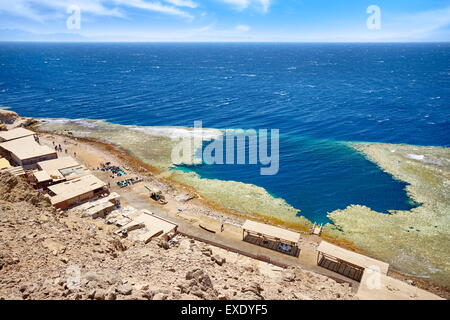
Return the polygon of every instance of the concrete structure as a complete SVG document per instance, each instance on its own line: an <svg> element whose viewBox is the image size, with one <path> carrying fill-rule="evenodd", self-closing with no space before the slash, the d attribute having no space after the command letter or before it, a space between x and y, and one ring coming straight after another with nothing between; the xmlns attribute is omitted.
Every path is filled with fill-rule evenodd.
<svg viewBox="0 0 450 320"><path fill-rule="evenodd" d="M53 183L57 183L63 181L69 181L87 175L91 173L84 165L79 164L76 160L71 157L63 157L55 159L41 162L37 162L37 168L42 172L46 172L46 179L48 176ZM37 172L38 176L42 176L43 174ZM38 177L36 177L36 178L39 183Z"/></svg>
<svg viewBox="0 0 450 320"><path fill-rule="evenodd" d="M34 132L20 127L18 128L12 129L8 131L1 131L0 134L0 143L14 140L25 137L31 137L35 136L35 132Z"/></svg>
<svg viewBox="0 0 450 320"><path fill-rule="evenodd" d="M53 150L47 146L43 146L39 144L35 141L34 137L30 136L0 143L0 151L5 157L16 165L24 167L24 169L31 169L35 168L37 163L43 161L49 160L57 158L57 153Z"/></svg>
<svg viewBox="0 0 450 320"><path fill-rule="evenodd" d="M84 202L91 199L95 199L101 196L109 193L106 184L93 175L86 175L77 179L53 185L48 187L51 202L53 206L62 209L66 209L70 207Z"/></svg>
<svg viewBox="0 0 450 320"><path fill-rule="evenodd" d="M387 275L389 264L342 248L322 240L317 249L318 253L317 260L317 264L325 268L341 274L357 281L360 281L363 276L364 271L367 269L375 270L381 274Z"/></svg>
<svg viewBox="0 0 450 320"><path fill-rule="evenodd" d="M170 221L155 215L149 211L145 210L142 210L140 215L136 217L130 222L125 225L114 233L129 237L130 239L147 243L156 237L162 237L166 240L169 240L172 236L176 234L178 226Z"/></svg>
<svg viewBox="0 0 450 320"><path fill-rule="evenodd" d="M299 256L299 251L298 244L300 240L300 234L292 231L248 220L247 220L242 227L243 231L243 240L248 242L290 255L295 256Z"/></svg>
<svg viewBox="0 0 450 320"><path fill-rule="evenodd" d="M11 167L9 168L4 169L0 170L3 172L7 172L15 176L20 177L25 177L26 179L26 173L22 167Z"/></svg>
<svg viewBox="0 0 450 320"><path fill-rule="evenodd" d="M364 272L362 279L357 292L357 297L361 300L446 300L434 294L408 284L408 283L402 281L382 274L372 272L368 271Z"/></svg>
<svg viewBox="0 0 450 320"><path fill-rule="evenodd" d="M104 218L112 211L116 208L120 206L120 195L114 192L105 197L101 198L83 204L74 208L78 211L82 211L83 215L88 216L94 219L99 218Z"/></svg>

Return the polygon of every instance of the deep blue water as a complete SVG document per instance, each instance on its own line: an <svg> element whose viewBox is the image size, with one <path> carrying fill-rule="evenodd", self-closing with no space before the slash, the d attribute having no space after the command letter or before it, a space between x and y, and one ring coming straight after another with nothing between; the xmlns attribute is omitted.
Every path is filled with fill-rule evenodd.
<svg viewBox="0 0 450 320"><path fill-rule="evenodd" d="M309 218L318 222L326 222L326 213L353 204L364 204L376 210L407 209L411 207L404 190L404 184L393 179L340 141L365 141L450 146L450 44L169 44L50 44L2 43L0 47L0 102L25 116L105 119L114 123L156 126L160 125L193 126L194 120L203 120L203 127L226 128L281 129L280 172L275 176L259 176L259 166L200 166L194 169L204 177L247 182L264 187L272 194L283 198Z"/></svg>

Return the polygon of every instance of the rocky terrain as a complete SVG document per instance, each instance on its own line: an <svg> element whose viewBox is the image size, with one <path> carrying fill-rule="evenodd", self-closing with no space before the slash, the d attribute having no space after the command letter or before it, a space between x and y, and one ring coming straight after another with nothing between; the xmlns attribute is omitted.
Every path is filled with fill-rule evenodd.
<svg viewBox="0 0 450 320"><path fill-rule="evenodd" d="M151 299L155 300L186 299L354 299L354 293L348 284L340 284L329 278L297 268L287 270L179 236L168 243L155 240L148 244L134 243L113 234L115 227L105 224L103 220L84 218L76 212L67 213L53 210L45 199L24 182L8 174L0 174L0 299L95 299L99 300L130 299Z"/></svg>
<svg viewBox="0 0 450 320"><path fill-rule="evenodd" d="M10 110L4 109L6 107L0 107L0 130L8 130L19 127L25 127L30 125L36 121L33 118L21 117L15 112Z"/></svg>

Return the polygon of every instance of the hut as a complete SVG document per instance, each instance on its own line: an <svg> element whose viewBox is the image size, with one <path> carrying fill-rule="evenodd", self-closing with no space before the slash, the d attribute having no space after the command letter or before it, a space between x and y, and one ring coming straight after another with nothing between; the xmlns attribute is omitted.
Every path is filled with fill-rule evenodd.
<svg viewBox="0 0 450 320"><path fill-rule="evenodd" d="M357 281L361 281L365 269L369 269L376 270L380 273L386 275L389 268L389 264L357 253L334 245L325 241L322 241L317 248L318 253L317 258L317 264L322 267L343 275Z"/></svg>
<svg viewBox="0 0 450 320"><path fill-rule="evenodd" d="M298 246L300 239L300 234L292 231L248 220L242 225L243 233L243 241L264 247L292 256L298 257L300 250Z"/></svg>

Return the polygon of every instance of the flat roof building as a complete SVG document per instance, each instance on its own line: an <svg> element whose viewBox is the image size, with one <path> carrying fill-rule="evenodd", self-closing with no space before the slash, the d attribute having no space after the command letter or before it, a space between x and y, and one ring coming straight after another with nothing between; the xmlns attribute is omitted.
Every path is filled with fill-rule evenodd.
<svg viewBox="0 0 450 320"><path fill-rule="evenodd" d="M300 234L292 231L269 225L248 220L242 225L243 233L243 240L250 243L271 249L286 254L294 256L299 256L299 251L298 244L300 240Z"/></svg>
<svg viewBox="0 0 450 320"><path fill-rule="evenodd" d="M8 131L0 131L0 142L5 142L10 141L21 138L35 135L35 132L26 129L21 127L13 129L12 129Z"/></svg>
<svg viewBox="0 0 450 320"><path fill-rule="evenodd" d="M40 162L37 163L37 168L42 171L46 173L50 177L53 182L67 181L75 179L82 176L90 174L90 172L85 166L81 164L71 157L67 156L51 160Z"/></svg>
<svg viewBox="0 0 450 320"><path fill-rule="evenodd" d="M50 147L41 145L35 141L34 137L30 136L17 139L6 142L0 143L0 150L2 154L16 165L18 166L22 166L26 169L31 169L35 168L37 163L43 161L49 160L57 158L57 154L55 150L51 149Z"/></svg>
<svg viewBox="0 0 450 320"><path fill-rule="evenodd" d="M38 172L34 172L33 175L38 184L48 183L52 181L52 179L50 175L45 171L36 171Z"/></svg>
<svg viewBox="0 0 450 320"><path fill-rule="evenodd" d="M317 260L318 265L335 272L346 276L357 281L361 281L365 269L377 270L381 274L387 275L389 264L346 249L334 245L325 241L322 241L317 248L318 253Z"/></svg>
<svg viewBox="0 0 450 320"><path fill-rule="evenodd" d="M48 187L50 191L50 199L53 206L62 209L66 209L74 205L79 204L91 199L97 198L109 192L104 182L92 175L86 175L73 180L53 185Z"/></svg>

